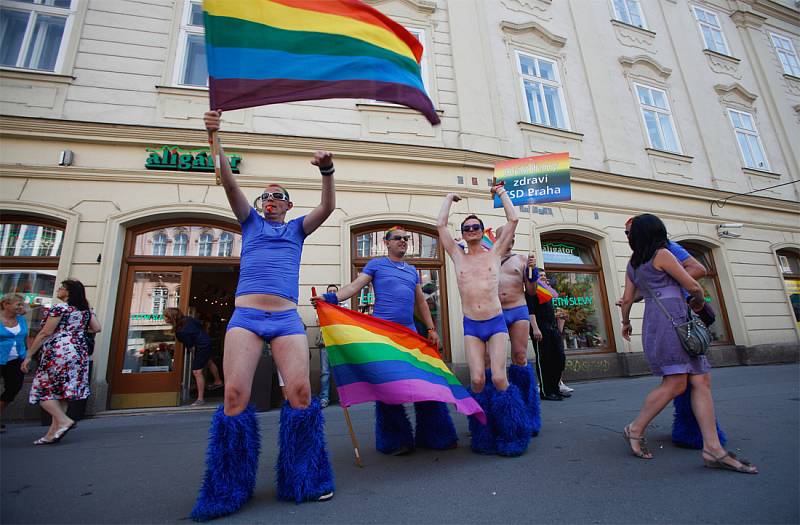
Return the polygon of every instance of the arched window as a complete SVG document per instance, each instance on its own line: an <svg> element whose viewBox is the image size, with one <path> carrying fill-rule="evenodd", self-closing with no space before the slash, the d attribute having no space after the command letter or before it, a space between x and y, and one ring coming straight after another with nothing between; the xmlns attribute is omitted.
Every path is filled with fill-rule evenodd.
<svg viewBox="0 0 800 525"><path fill-rule="evenodd" d="M776 252L779 263L779 268L783 276L785 289L793 311L796 325L800 330L800 250L792 249L781 249Z"/></svg>
<svg viewBox="0 0 800 525"><path fill-rule="evenodd" d="M187 251L189 239L188 235L184 231L180 231L177 235L175 235L172 253L174 257L175 256L187 256Z"/></svg>
<svg viewBox="0 0 800 525"><path fill-rule="evenodd" d="M212 255L212 251L213 237L211 233L204 233L200 235L198 243L198 255L206 257Z"/></svg>
<svg viewBox="0 0 800 525"><path fill-rule="evenodd" d="M233 236L230 232L225 232L220 235L219 242L218 251L217 255L221 257L230 257L232 252L233 244Z"/></svg>
<svg viewBox="0 0 800 525"><path fill-rule="evenodd" d="M166 255L167 239L166 234L162 232L158 232L153 236L152 247L152 255L157 256L162 256Z"/></svg>
<svg viewBox="0 0 800 525"><path fill-rule="evenodd" d="M613 352L615 348L610 323L610 317L602 266L597 243L590 239L567 233L552 232L542 235L542 246L545 271L551 285L559 294L558 298L553 299L553 307L566 311L567 317L561 330L566 352Z"/></svg>
<svg viewBox="0 0 800 525"><path fill-rule="evenodd" d="M166 307L168 296L168 288L162 285L158 285L153 289L152 296L152 314L156 316L162 316Z"/></svg>
<svg viewBox="0 0 800 525"><path fill-rule="evenodd" d="M719 281L718 275L712 254L711 249L701 244L688 241L681 241L680 244L700 263L705 267L707 272L705 276L698 280L704 291L705 300L715 312L716 320L709 328L713 338L713 342L723 344L731 342L731 331Z"/></svg>

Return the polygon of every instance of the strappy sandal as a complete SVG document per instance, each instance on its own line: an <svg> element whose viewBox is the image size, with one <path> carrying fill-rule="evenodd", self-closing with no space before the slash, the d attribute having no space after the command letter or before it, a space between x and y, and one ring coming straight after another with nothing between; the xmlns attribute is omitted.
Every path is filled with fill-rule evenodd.
<svg viewBox="0 0 800 525"><path fill-rule="evenodd" d="M58 429L53 438L54 443L60 442L66 435L69 431L77 427L77 422L73 422L73 424L66 427L62 427Z"/></svg>
<svg viewBox="0 0 800 525"><path fill-rule="evenodd" d="M646 438L642 436L636 437L632 436L630 432L630 425L626 425L623 430L623 436L630 449L631 454L641 459L645 459L649 460L653 457L650 453L647 447L647 442ZM637 453L631 445L631 441L638 441L640 445L640 449Z"/></svg>
<svg viewBox="0 0 800 525"><path fill-rule="evenodd" d="M48 445L53 444L57 442L55 439L49 440L48 440L44 437L42 437L31 443L34 445Z"/></svg>
<svg viewBox="0 0 800 525"><path fill-rule="evenodd" d="M748 461L743 458L737 457L733 452L727 451L722 455L718 457L703 448L703 453L715 459L709 460L704 458L705 466L709 468L730 470L736 472L748 474L757 474L758 472L757 468ZM730 464L723 460L728 457L739 462L738 466Z"/></svg>

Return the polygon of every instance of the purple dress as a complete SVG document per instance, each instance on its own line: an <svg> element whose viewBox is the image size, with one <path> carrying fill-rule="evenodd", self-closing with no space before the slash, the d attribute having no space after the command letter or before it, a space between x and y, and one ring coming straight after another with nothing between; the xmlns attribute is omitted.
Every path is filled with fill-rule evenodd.
<svg viewBox="0 0 800 525"><path fill-rule="evenodd" d="M626 273L636 285L639 292L645 299L645 307L642 338L645 356L654 375L660 376L678 374L704 374L711 370L706 356L690 357L683 349L671 322L649 293L655 293L676 322L681 323L687 321L687 308L685 293L677 281L665 272L653 267L652 259L634 270L629 262ZM639 284L645 281L650 291Z"/></svg>

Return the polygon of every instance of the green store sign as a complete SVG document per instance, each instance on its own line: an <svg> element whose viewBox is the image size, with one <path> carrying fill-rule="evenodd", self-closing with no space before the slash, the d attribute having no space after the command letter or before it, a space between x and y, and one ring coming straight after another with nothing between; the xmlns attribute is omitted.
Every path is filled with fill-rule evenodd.
<svg viewBox="0 0 800 525"><path fill-rule="evenodd" d="M214 165L213 158L208 148L193 150L186 150L173 146L164 146L160 149L146 148L146 150L149 154L145 164L145 169L158 170L181 171L196 172L214 172ZM233 154L227 156L233 173L239 173L239 165L242 160L242 156Z"/></svg>
<svg viewBox="0 0 800 525"><path fill-rule="evenodd" d="M593 301L593 297L589 296L563 296L563 295L553 299L554 307L560 307L565 308L579 306L588 306L592 305Z"/></svg>
<svg viewBox="0 0 800 525"><path fill-rule="evenodd" d="M557 254L572 256L578 256L578 249L577 247L562 243L543 243L542 247L542 251Z"/></svg>
<svg viewBox="0 0 800 525"><path fill-rule="evenodd" d="M164 319L163 314L151 314L139 313L135 313L130 315L131 321L163 321Z"/></svg>

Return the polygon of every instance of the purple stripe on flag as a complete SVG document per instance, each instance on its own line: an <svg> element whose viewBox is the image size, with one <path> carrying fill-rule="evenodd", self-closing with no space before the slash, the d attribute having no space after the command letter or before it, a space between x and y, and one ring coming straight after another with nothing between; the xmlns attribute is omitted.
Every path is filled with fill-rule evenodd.
<svg viewBox="0 0 800 525"><path fill-rule="evenodd" d="M459 400L454 397L448 387L434 384L423 380L410 379L378 384L359 382L337 387L341 405L346 406L377 400L390 404L398 404L422 401L437 401L455 404L458 411L466 415L474 415L481 423L486 424L486 417L480 405L471 397Z"/></svg>
<svg viewBox="0 0 800 525"><path fill-rule="evenodd" d="M364 80L321 81L317 80L277 79L256 80L252 79L216 79L212 77L209 80L210 105L212 109L232 110L263 105L295 101L337 98L365 98L400 104L416 110L423 114L431 124L439 124L440 120L430 100L424 92L404 84Z"/></svg>

